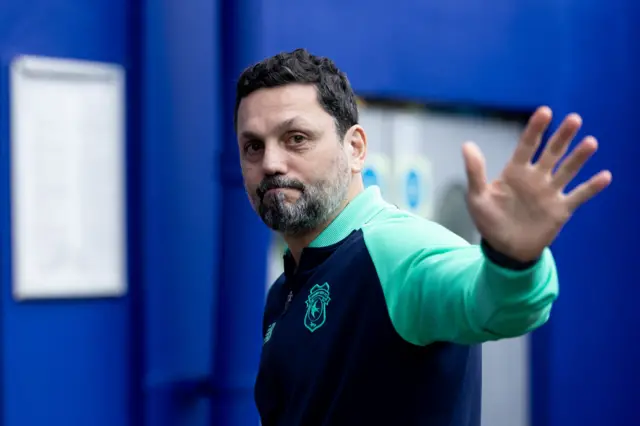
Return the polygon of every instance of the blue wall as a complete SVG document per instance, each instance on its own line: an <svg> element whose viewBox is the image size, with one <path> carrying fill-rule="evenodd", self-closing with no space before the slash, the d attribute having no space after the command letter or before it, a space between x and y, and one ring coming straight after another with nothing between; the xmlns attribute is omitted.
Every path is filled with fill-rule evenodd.
<svg viewBox="0 0 640 426"><path fill-rule="evenodd" d="M638 171L635 161L640 155L637 137L640 132L640 121L636 118L640 112L640 32L638 28L640 13L637 3L619 1L615 7L606 2L584 2L574 4L573 20L567 20L567 33L562 89L555 101L564 112L574 108L582 113L586 125L583 134L592 133L600 139L601 149L586 168L583 179L605 167L611 168L614 177L613 184L606 193L577 213L555 246L563 284L557 312L546 337L538 343L546 351L538 354L537 365L548 378L544 387L538 390L538 406L547 407L537 425L560 426L570 424L595 425L640 425L639 395L637 385L640 375L640 353L639 338L640 310L636 307L640 296L640 270L634 267L638 251L634 249L640 232L636 211Z"/></svg>
<svg viewBox="0 0 640 426"><path fill-rule="evenodd" d="M93 425L97 426L126 425L136 416L136 406L130 405L129 398L137 396L132 369L136 368L135 334L130 326L131 296L112 300L37 302L17 303L12 300L11 289L9 186L8 67L13 55L26 53L105 61L133 67L130 45L132 11L125 0L98 0L86 1L6 0L0 3L0 197L1 300L2 415L0 423L7 426L57 425L80 426Z"/></svg>
<svg viewBox="0 0 640 426"><path fill-rule="evenodd" d="M334 58L362 95L529 111L541 104L549 104L559 116L575 110L584 115L586 132L599 136L603 146L580 179L604 167L613 169L614 185L574 217L554 246L562 280L561 298L549 324L533 336L534 426L624 424L640 423L634 389L640 375L637 325L640 272L627 266L633 263L632 239L640 234L629 198L636 193L635 159L640 157L634 138L639 133L640 63L640 12L631 0L618 1L616 9L603 1L497 0L490 7L473 1L396 2L392 9L387 2L288 0L203 0L148 2L55 0L5 0L0 6L0 270L2 313L0 317L0 426L61 425L237 425L258 424L251 394L259 351L268 233L250 209L241 182L231 121L235 79L243 67L267 55L301 46ZM130 293L122 299L15 304L11 297L9 190L8 63L17 52L114 62L124 65L128 72L128 173ZM199 383L212 392L213 400L186 397L182 392Z"/></svg>
<svg viewBox="0 0 640 426"><path fill-rule="evenodd" d="M253 388L261 343L261 327L269 233L251 209L243 187L234 132L232 108L235 94L235 79L244 67L260 58L260 26L254 24L261 15L260 5L248 0L174 1L147 4L145 11L143 45L144 56L143 87L143 202L144 276L146 348L146 424L155 426L164 424L199 425L205 424L258 425L258 419L253 400ZM193 388L206 389L211 400L192 396Z"/></svg>
<svg viewBox="0 0 640 426"><path fill-rule="evenodd" d="M392 8L389 1L355 1L327 0L320 2L309 0L273 0L265 3L263 43L265 54L297 47L306 47L333 58L347 73L352 83L363 95L457 103L473 103L488 106L531 108L542 102L548 102L559 84L557 64L561 64L567 30L564 15L554 0L525 1L501 0L493 1L490 7L479 1L394 2Z"/></svg>
<svg viewBox="0 0 640 426"><path fill-rule="evenodd" d="M177 386L211 375L215 339L213 316L218 269L219 212L214 208L219 204L220 186L216 163L220 150L217 133L220 123L217 85L220 77L218 69L219 53L216 2L201 0L184 1L174 0L161 2L146 2L143 15L142 46L143 68L142 75L143 147L141 156L142 176L141 232L143 241L143 289L145 296L145 356L146 424L155 426L166 425L208 425L209 407L206 400L182 399Z"/></svg>

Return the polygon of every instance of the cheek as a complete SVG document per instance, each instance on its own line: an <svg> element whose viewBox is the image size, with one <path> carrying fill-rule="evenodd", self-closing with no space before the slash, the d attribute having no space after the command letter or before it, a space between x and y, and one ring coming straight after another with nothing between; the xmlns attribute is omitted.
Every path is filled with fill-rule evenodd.
<svg viewBox="0 0 640 426"><path fill-rule="evenodd" d="M334 172L342 174L347 172L350 169L352 160L349 156L348 152L341 151L334 157L332 165Z"/></svg>
<svg viewBox="0 0 640 426"><path fill-rule="evenodd" d="M244 168L243 166L242 171L244 185L250 196L255 196L255 190L259 185L262 179L262 177L255 169L251 168Z"/></svg>
<svg viewBox="0 0 640 426"><path fill-rule="evenodd" d="M344 157L344 153L338 146L336 148L317 150L306 156L303 163L298 164L297 168L302 172L310 176L321 176L325 175L334 169L339 161L340 156ZM334 143L332 142L327 142L327 144Z"/></svg>

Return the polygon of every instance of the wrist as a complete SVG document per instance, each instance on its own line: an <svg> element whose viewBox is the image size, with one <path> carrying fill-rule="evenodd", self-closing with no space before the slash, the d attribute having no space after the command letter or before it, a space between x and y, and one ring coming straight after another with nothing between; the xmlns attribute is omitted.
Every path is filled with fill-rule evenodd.
<svg viewBox="0 0 640 426"><path fill-rule="evenodd" d="M485 256L493 263L503 268L517 271L529 269L537 263L540 258L539 256L530 260L520 260L506 254L490 245L486 239L482 238L480 246Z"/></svg>

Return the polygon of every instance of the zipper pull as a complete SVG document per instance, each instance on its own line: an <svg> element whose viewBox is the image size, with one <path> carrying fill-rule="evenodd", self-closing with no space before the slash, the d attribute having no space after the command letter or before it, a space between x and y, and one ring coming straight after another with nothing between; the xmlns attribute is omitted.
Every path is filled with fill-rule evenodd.
<svg viewBox="0 0 640 426"><path fill-rule="evenodd" d="M293 292L291 289L290 292L288 294L284 309L285 313L286 312L292 300L293 296Z"/></svg>

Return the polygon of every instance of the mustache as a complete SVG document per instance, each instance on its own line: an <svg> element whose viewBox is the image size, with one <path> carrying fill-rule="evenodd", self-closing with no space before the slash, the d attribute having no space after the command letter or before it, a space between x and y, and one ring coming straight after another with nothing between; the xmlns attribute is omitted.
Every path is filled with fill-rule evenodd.
<svg viewBox="0 0 640 426"><path fill-rule="evenodd" d="M272 189L286 188L295 189L300 191L304 191L305 187L301 181L295 179L289 178L282 176L269 176L264 179L257 188L256 192L260 200L262 200L266 193L268 191Z"/></svg>

